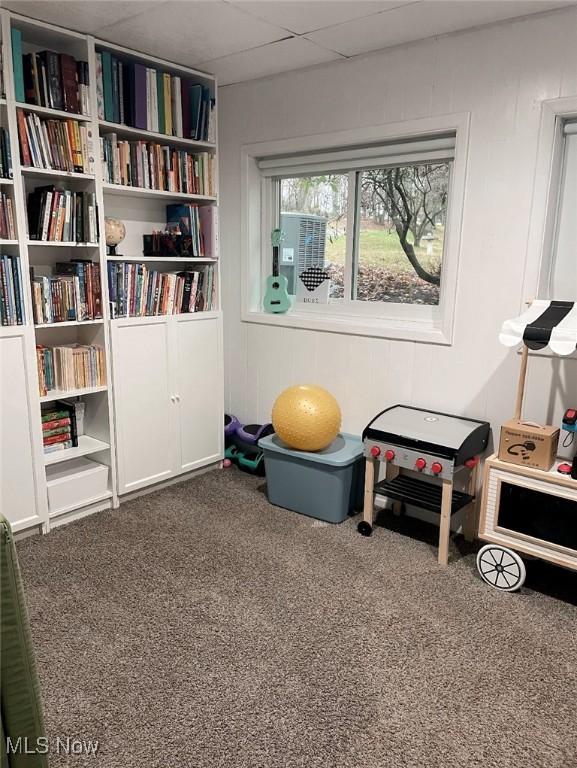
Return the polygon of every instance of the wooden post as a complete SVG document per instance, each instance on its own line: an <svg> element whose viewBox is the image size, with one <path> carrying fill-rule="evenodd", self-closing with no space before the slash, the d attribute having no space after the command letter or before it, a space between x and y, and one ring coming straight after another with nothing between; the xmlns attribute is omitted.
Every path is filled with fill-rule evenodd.
<svg viewBox="0 0 577 768"><path fill-rule="evenodd" d="M363 520L371 526L373 522L374 500L375 461L373 458L367 457L366 461L365 476L364 501Z"/></svg>
<svg viewBox="0 0 577 768"><path fill-rule="evenodd" d="M440 565L445 566L448 564L448 553L452 502L453 482L449 479L443 479L442 484L442 500L439 537L438 556L438 561Z"/></svg>
<svg viewBox="0 0 577 768"><path fill-rule="evenodd" d="M478 531L477 519L478 521L478 503L476 498L468 504L466 509L462 527L464 538L469 542L473 542ZM467 492L471 495L476 497L477 481L479 462L470 470L467 488Z"/></svg>
<svg viewBox="0 0 577 768"><path fill-rule="evenodd" d="M528 348L524 342L521 357L521 361L518 384L514 417L516 421L521 421L522 407L523 403L528 361Z"/></svg>

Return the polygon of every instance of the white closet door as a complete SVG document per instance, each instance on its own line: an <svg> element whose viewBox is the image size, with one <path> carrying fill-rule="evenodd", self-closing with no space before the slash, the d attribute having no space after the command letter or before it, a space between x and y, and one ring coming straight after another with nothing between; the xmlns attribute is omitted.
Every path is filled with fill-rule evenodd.
<svg viewBox="0 0 577 768"><path fill-rule="evenodd" d="M214 316L204 317L199 314L190 316L185 315L175 316L174 373L174 387L178 403L178 440L180 447L180 461L178 472L184 472L220 460L222 456L223 432L223 384L220 318Z"/></svg>
<svg viewBox="0 0 577 768"><path fill-rule="evenodd" d="M42 522L37 495L39 482L35 472L33 429L40 429L40 413L34 414L38 423L34 423L29 402L25 342L23 332L0 337L0 511L10 522L14 530L19 530ZM38 471L44 472L44 466L39 466Z"/></svg>
<svg viewBox="0 0 577 768"><path fill-rule="evenodd" d="M167 479L175 473L178 449L173 440L176 403L170 380L170 324L166 318L136 318L112 321L112 345L113 377L117 443L119 493L125 493Z"/></svg>

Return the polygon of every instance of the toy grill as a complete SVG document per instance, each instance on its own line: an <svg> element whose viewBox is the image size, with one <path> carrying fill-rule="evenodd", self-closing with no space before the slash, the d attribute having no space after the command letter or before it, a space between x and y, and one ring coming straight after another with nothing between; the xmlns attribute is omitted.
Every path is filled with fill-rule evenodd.
<svg viewBox="0 0 577 768"><path fill-rule="evenodd" d="M374 493L382 495L394 501L406 503L441 514L439 561L446 564L450 517L454 512L470 505L474 498L475 486L474 477L479 456L487 446L490 428L488 423L458 416L401 405L396 405L381 412L368 424L363 433L366 474L364 517L358 528L363 535L370 535L372 531ZM454 489L454 476L462 470L470 470L470 475L466 491ZM380 465L385 467L385 480L378 479Z"/></svg>
<svg viewBox="0 0 577 768"><path fill-rule="evenodd" d="M386 479L376 484L375 491L390 498L406 502L434 512L440 512L442 503L442 485L428 478L451 480L457 471L485 450L489 433L489 424L457 416L425 410L403 405L397 405L377 415L364 430L365 455L384 462L390 467L413 471L411 475L399 473L392 479ZM468 504L473 497L469 494L453 490L451 509L452 513Z"/></svg>

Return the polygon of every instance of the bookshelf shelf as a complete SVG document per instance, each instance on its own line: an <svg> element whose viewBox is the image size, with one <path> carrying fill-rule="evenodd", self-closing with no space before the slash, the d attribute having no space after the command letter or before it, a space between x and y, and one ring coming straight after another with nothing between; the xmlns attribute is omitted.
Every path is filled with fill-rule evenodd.
<svg viewBox="0 0 577 768"><path fill-rule="evenodd" d="M18 245L19 241L15 239L3 239L1 240L0 241L0 246L13 245Z"/></svg>
<svg viewBox="0 0 577 768"><path fill-rule="evenodd" d="M191 264L197 263L201 264L208 263L217 263L218 259L206 257L208 258L159 257L151 256L136 256L132 257L124 256L107 256L107 261L139 263L142 262L164 263Z"/></svg>
<svg viewBox="0 0 577 768"><path fill-rule="evenodd" d="M146 197L154 199L171 200L181 200L190 202L207 203L214 203L218 200L216 196L196 195L185 193L135 187L103 182L102 185L104 194L119 195L123 197Z"/></svg>
<svg viewBox="0 0 577 768"><path fill-rule="evenodd" d="M144 130L121 124L100 120L99 125L101 135L109 133L115 133L121 138L127 138L140 139L168 145L176 145L184 147L191 150L204 151L216 151L216 146L213 142L201 141L160 133Z"/></svg>
<svg viewBox="0 0 577 768"><path fill-rule="evenodd" d="M81 180L94 181L95 177L93 174L88 174L73 172L63 171L52 169L40 168L29 166L24 166L20 168L23 175L30 176L36 176L48 178L51 177L68 178Z"/></svg>
<svg viewBox="0 0 577 768"><path fill-rule="evenodd" d="M92 116L68 112L21 102L16 102L16 108L28 112L32 112L48 118L63 119L73 119L82 122L92 122Z"/></svg>
<svg viewBox="0 0 577 768"><path fill-rule="evenodd" d="M108 388L105 384L104 386L92 387L66 391L52 391L45 395L39 398L41 403L55 401L53 400L66 399L72 397L83 396L107 391Z"/></svg>
<svg viewBox="0 0 577 768"><path fill-rule="evenodd" d="M58 451L51 452L44 455L45 466L48 466L101 451L110 450L110 445L107 443L87 435L80 435L78 438L78 446Z"/></svg>
<svg viewBox="0 0 577 768"><path fill-rule="evenodd" d="M189 313L182 313L166 315L166 314L157 315L118 317L110 319L113 326L123 325L121 326L134 325L149 325L151 321L164 322L169 318L175 318L176 321L187 322L191 322L205 320L214 320L221 317L221 312L217 310L202 311Z"/></svg>
<svg viewBox="0 0 577 768"><path fill-rule="evenodd" d="M75 327L82 326L103 324L105 320L101 319L93 319L95 320L75 321L68 321L49 323L35 324L35 329L40 330L57 328L68 327Z"/></svg>
<svg viewBox="0 0 577 768"><path fill-rule="evenodd" d="M7 100L4 98L0 98L0 106L6 106L7 104Z"/></svg>
<svg viewBox="0 0 577 768"><path fill-rule="evenodd" d="M36 247L40 246L45 247L55 247L78 248L99 248L99 243L90 243L70 241L61 241L39 240L27 240L27 247Z"/></svg>
<svg viewBox="0 0 577 768"><path fill-rule="evenodd" d="M14 179L0 178L0 186L14 186Z"/></svg>

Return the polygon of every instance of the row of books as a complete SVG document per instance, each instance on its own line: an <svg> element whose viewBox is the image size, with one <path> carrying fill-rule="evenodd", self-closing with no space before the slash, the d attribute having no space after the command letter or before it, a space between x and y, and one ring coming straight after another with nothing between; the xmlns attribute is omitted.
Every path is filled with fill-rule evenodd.
<svg viewBox="0 0 577 768"><path fill-rule="evenodd" d="M16 231L13 204L12 199L7 194L2 192L0 195L0 238L6 240L12 240L16 239Z"/></svg>
<svg viewBox="0 0 577 768"><path fill-rule="evenodd" d="M164 273L148 269L145 263L108 263L109 300L112 318L165 315L206 311L210 310L216 306L216 284L212 263L195 271L183 271L176 273Z"/></svg>
<svg viewBox="0 0 577 768"><path fill-rule="evenodd" d="M11 149L9 133L7 129L0 127L0 178L9 179L13 178L13 170L11 154Z"/></svg>
<svg viewBox="0 0 577 768"><path fill-rule="evenodd" d="M48 50L24 54L22 44L22 31L16 28L12 28L12 50L16 101L78 114L90 115L89 80L89 71L88 62L78 61L70 55Z"/></svg>
<svg viewBox="0 0 577 768"><path fill-rule="evenodd" d="M22 325L24 322L24 298L21 274L20 259L18 256L6 255L0 256L0 316L2 326Z"/></svg>
<svg viewBox="0 0 577 768"><path fill-rule="evenodd" d="M35 324L51 324L61 322L94 320L102 318L102 296L99 264L82 260L56 263L53 275L36 275L31 267L31 288L34 320Z"/></svg>
<svg viewBox="0 0 577 768"><path fill-rule="evenodd" d="M103 173L105 182L143 188L212 196L215 192L215 157L207 152L195 154L150 142L118 140L117 135L112 133L100 138Z"/></svg>
<svg viewBox="0 0 577 768"><path fill-rule="evenodd" d="M102 386L106 384L104 349L97 345L85 345L75 343L51 347L38 344L36 348L40 397L52 391L65 391Z"/></svg>
<svg viewBox="0 0 577 768"><path fill-rule="evenodd" d="M17 109L18 130L20 142L21 161L24 166L90 174L94 173L94 146L92 138L92 129L87 125L71 119L66 120L44 119L33 113L26 114L23 110Z"/></svg>
<svg viewBox="0 0 577 768"><path fill-rule="evenodd" d="M78 412L83 413L85 403L63 400L57 400L53 403L42 405L41 413L43 444L44 454L78 446L78 435L82 433L79 421Z"/></svg>
<svg viewBox="0 0 577 768"><path fill-rule="evenodd" d="M49 186L38 187L28 195L27 205L29 238L32 240L89 243L98 243L98 219L95 192L78 192Z"/></svg>
<svg viewBox="0 0 577 768"><path fill-rule="evenodd" d="M215 101L211 96L209 88L192 82L187 79L151 68L137 62L121 59L106 51L97 53L97 106L99 119L168 135L204 141L215 142Z"/></svg>

